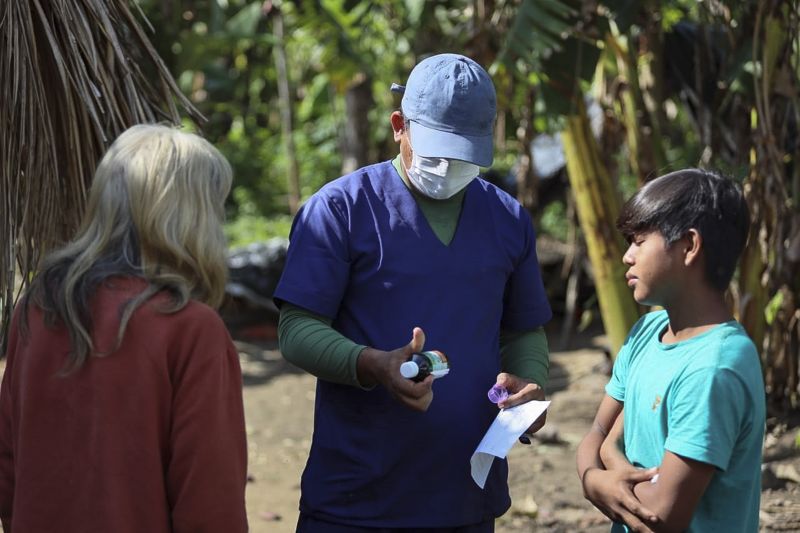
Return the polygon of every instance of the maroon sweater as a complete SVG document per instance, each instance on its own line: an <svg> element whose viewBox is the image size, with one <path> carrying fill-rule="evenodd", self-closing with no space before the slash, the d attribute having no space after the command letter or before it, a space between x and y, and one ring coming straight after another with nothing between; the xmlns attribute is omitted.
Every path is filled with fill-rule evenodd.
<svg viewBox="0 0 800 533"><path fill-rule="evenodd" d="M71 532L157 533L166 532L247 532L244 494L246 481L247 456L240 367L236 350L224 325L214 310L194 300L177 313L166 315L157 310L167 299L161 294L139 308L131 318L120 348L109 355L91 357L81 369L65 377L59 375L69 350L69 338L64 327L47 328L39 309L31 305L27 335L18 332L19 313L15 313L10 332L6 368L0 391L0 518L6 533ZM93 298L94 343L97 352L109 352L115 344L120 306L143 288L142 281L115 279L113 287L102 287Z"/></svg>

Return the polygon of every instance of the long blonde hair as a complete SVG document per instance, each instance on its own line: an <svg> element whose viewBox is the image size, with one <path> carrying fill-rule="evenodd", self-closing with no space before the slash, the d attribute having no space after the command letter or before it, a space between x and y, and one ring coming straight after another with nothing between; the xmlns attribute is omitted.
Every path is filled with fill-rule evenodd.
<svg viewBox="0 0 800 533"><path fill-rule="evenodd" d="M30 299L44 310L46 324L63 323L69 332L72 349L65 367L66 372L79 368L94 351L91 334L92 326L89 302L98 285L109 277L122 275L139 277L147 282L147 288L123 307L116 345L121 343L127 323L134 310L159 291L166 290L172 295L171 304L163 310L168 313L180 310L193 298L215 307L222 303L227 275L226 256L227 247L222 228L224 201L231 188L232 171L228 162L216 148L199 136L162 125L134 125L119 136L101 160L95 173L84 218L75 239L48 256L40 272L31 283L29 298L25 298L21 324L26 328L27 310Z"/></svg>

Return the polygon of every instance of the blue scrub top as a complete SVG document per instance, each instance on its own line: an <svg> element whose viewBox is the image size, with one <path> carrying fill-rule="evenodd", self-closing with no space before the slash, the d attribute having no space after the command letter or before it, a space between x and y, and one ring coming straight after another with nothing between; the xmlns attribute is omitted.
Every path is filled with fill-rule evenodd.
<svg viewBox="0 0 800 533"><path fill-rule="evenodd" d="M451 362L451 373L433 383L434 399L427 413L415 412L394 400L382 386L369 390L318 380L313 442L302 480L301 512L338 523L369 527L444 527L470 524L501 515L509 508L506 461L495 460L484 491L470 477L470 457L498 411L485 395L500 371L499 332L527 330L543 325L551 316L536 256L535 233L529 215L514 198L480 178L467 187L458 227L449 246L442 243L434 233L407 187L390 162L383 162L342 177L324 186L300 209L293 223L286 265L274 297L333 319L333 327L352 341L389 352L407 344L416 325L426 333L426 349L442 350Z"/></svg>

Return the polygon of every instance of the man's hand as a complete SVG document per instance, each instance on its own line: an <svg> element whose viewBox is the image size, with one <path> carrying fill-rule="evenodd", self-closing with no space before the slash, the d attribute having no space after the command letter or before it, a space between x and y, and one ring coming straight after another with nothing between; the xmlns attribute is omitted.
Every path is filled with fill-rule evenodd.
<svg viewBox="0 0 800 533"><path fill-rule="evenodd" d="M658 472L658 468L644 470L631 467L625 469L605 470L598 468L590 468L585 471L582 481L585 497L611 520L624 523L634 531L652 532L648 524L654 524L657 520L657 516L640 502L633 493L633 488L637 483L648 481Z"/></svg>
<svg viewBox="0 0 800 533"><path fill-rule="evenodd" d="M420 382L415 382L405 378L400 374L400 365L411 358L413 353L422 351L425 341L425 334L421 328L417 327L413 329L411 342L403 347L387 352L366 347L359 355L357 363L358 377L360 383L365 384L377 383L385 387L394 398L411 408L420 411L426 411L433 399L432 385L434 377L430 375Z"/></svg>
<svg viewBox="0 0 800 533"><path fill-rule="evenodd" d="M522 404L532 400L545 400L545 395L544 390L537 384L532 381L524 379L514 375L503 372L499 374L496 379L496 383L504 387L509 393L508 398L497 405L501 408L507 408ZM546 412L527 429L525 434L532 434L541 429L546 424Z"/></svg>

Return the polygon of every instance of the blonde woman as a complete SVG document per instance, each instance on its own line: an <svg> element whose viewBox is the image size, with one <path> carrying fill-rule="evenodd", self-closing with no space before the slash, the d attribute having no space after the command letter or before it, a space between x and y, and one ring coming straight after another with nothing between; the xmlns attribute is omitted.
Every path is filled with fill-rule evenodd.
<svg viewBox="0 0 800 533"><path fill-rule="evenodd" d="M238 532L247 530L244 498L247 457L239 361L228 332L213 308L222 301L226 275L226 246L222 231L223 203L231 185L232 173L229 164L211 144L195 135L158 125L138 125L127 130L115 141L98 166L89 195L86 217L74 240L48 257L13 316L0 399L0 516L5 532Z"/></svg>

